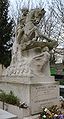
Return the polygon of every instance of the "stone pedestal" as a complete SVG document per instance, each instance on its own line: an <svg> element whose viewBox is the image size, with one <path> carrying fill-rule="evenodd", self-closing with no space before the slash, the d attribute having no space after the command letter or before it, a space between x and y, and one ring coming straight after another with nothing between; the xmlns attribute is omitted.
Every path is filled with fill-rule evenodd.
<svg viewBox="0 0 64 119"><path fill-rule="evenodd" d="M41 112L43 107L49 107L53 105L59 105L59 99L58 101L59 95L58 91L59 93L58 85L54 83L43 83L39 84L31 85L31 101L30 99L31 107L31 112L32 114Z"/></svg>
<svg viewBox="0 0 64 119"><path fill-rule="evenodd" d="M13 45L12 56L12 60L10 65L2 74L2 76L0 80L0 89L6 91L4 92L8 92L13 91L13 92L21 101L23 103L27 104L28 108L28 114L27 111L24 111L23 112L24 116L27 115L26 116L38 113L42 111L42 107L54 105L59 103L59 89L58 85L54 80L54 78L50 76L50 72L49 59L50 56L48 52L48 46L50 50L50 46L52 45L51 49L52 48L54 47L52 46L56 46L56 41L54 41L48 38L44 35L41 32L38 28L37 25L40 21L43 16L44 16L46 10L37 8L33 10L28 12L28 10L27 9L23 10L25 12L22 12L22 19L20 19L20 22L17 27L16 32L16 37L15 41ZM26 112L26 114L24 114L24 112Z"/></svg>
<svg viewBox="0 0 64 119"><path fill-rule="evenodd" d="M26 113L25 114L26 116L30 116L30 115L39 113L41 112L43 107L48 107L54 105L59 105L59 89L58 84L54 81L54 77L50 76L49 58L49 54L48 52L36 53L34 48L33 50L32 48L32 50L24 52L24 56L15 62L13 64L13 59L10 66L2 73L2 77L0 81L0 89L5 91L6 92L14 91L13 92L16 96L17 94L17 96L21 101L22 104L24 102L28 107L28 109L25 109L29 111L28 112L29 113ZM24 112L27 112L27 111L25 111L22 113L24 114Z"/></svg>
<svg viewBox="0 0 64 119"><path fill-rule="evenodd" d="M10 92L11 90L15 93L14 94L18 96L22 103L25 102L26 105L27 103L27 107L28 105L29 111L27 115L26 113L27 117L29 115L38 113L42 111L42 107L49 107L53 105L59 105L59 89L58 85L53 79L52 77L50 82L49 80L51 79L48 79L47 83L45 80L45 83L43 78L46 78L44 77L43 76L41 81L39 78L39 82L37 78L37 80L32 77L16 77L10 76L12 77L2 77L2 80L0 80L0 89L4 90L6 92Z"/></svg>

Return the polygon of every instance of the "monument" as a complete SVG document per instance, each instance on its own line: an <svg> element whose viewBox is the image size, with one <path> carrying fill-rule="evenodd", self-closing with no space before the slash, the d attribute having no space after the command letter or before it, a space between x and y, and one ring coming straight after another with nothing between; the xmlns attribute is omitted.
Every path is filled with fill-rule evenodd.
<svg viewBox="0 0 64 119"><path fill-rule="evenodd" d="M40 23L41 17L42 19L45 13L45 11L46 10L37 8L30 11L27 10L29 9L23 9L22 12L22 16L21 16L19 24L17 25L16 32L16 36L15 41L13 45L12 56L12 60L10 65L2 74L2 78L0 81L0 89L2 89L7 92L11 90L19 97L22 103L24 102L27 106L28 109L29 107L29 115L38 113L42 111L42 107L44 107L54 105L59 103L59 89L58 84L54 81L54 77L51 77L50 74L49 57L50 57L49 52L49 50L53 48L57 43L57 42L52 40L44 35L39 29L37 25ZM45 42L44 40L45 38Z"/></svg>

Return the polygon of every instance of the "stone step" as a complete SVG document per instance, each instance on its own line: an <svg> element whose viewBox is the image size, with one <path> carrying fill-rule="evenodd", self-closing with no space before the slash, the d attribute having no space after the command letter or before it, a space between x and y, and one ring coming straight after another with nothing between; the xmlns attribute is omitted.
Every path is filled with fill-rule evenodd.
<svg viewBox="0 0 64 119"><path fill-rule="evenodd" d="M31 116L27 117L22 118L24 119L39 119L40 114Z"/></svg>

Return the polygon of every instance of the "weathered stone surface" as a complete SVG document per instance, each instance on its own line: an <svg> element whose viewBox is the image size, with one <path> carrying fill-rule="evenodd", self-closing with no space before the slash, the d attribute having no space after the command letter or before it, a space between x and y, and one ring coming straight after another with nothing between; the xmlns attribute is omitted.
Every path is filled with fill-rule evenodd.
<svg viewBox="0 0 64 119"><path fill-rule="evenodd" d="M29 112L27 113L32 114L38 113L42 111L42 107L48 107L54 105L59 105L59 90L58 83L57 85L54 81L53 82L51 77L51 82L48 78L48 81L47 79L45 83L44 79L43 77L41 81L38 81L40 80L39 77L37 82L37 79L35 82L35 79L31 79L31 81L29 77L28 78L28 82L26 78L24 81L24 77L22 78L23 77L18 77L18 78L17 80L15 76L15 80L14 77L8 77L8 79L3 77L4 80L0 80L0 89L1 89L8 93L12 90L14 93L14 94L18 96L22 103L25 102L25 104L27 104L29 110L28 110ZM22 80L23 78L23 82Z"/></svg>
<svg viewBox="0 0 64 119"><path fill-rule="evenodd" d="M0 89L4 90L4 91L8 92L12 90L16 96L17 95L20 98L21 102L25 102L27 105L29 109L29 113L30 115L32 114L39 113L41 110L42 112L42 105L43 107L48 106L50 106L54 104L58 104L59 102L59 89L58 85L54 80L54 78L50 76L50 72L49 59L50 56L48 52L49 50L48 48L52 42L53 41L42 34L41 33L38 29L37 24L39 23L45 12L45 10L43 9L35 9L30 11L29 13L27 9L23 11L22 17L19 24L18 23L16 34L16 38L14 44L13 43L12 60L10 66L2 73L2 77L0 81ZM43 39L46 39L46 41L44 44ZM54 42L54 46L56 44L55 40ZM42 40L43 41L38 41L38 39ZM26 116L28 116L27 114Z"/></svg>
<svg viewBox="0 0 64 119"><path fill-rule="evenodd" d="M29 55L29 57L25 57L21 59L21 61L15 63L10 65L3 73L3 75L10 76L17 76L15 75L20 76L36 76L34 75L39 76L39 74L41 78L42 75L46 75L44 76L49 75L50 75L49 66L49 53L48 52L44 52L39 55L30 57Z"/></svg>
<svg viewBox="0 0 64 119"><path fill-rule="evenodd" d="M56 41L53 41L42 34L39 30L37 26L37 25L40 21L43 16L44 16L45 12L45 11L46 10L37 8L28 12L28 9L23 9L22 12L22 16L20 20L20 22L17 26L16 33L16 37L15 41L13 45L12 56L12 60L10 66L6 69L7 70L3 72L3 75L9 76L16 75L20 76L23 75L25 76L30 75L42 75L44 74L44 75L48 74L49 76L49 71L47 67L48 67L49 59L48 49L47 47L51 46L51 47L55 45L56 43ZM43 39L46 39L46 42L43 42ZM48 52L43 52L43 51L47 51ZM37 40L40 39L40 41ZM45 74L43 73L47 73ZM44 49L46 50L43 50Z"/></svg>
<svg viewBox="0 0 64 119"><path fill-rule="evenodd" d="M59 89L57 84L53 83L42 83L37 85L35 84L36 85L31 85L31 113L34 113L41 112L43 107L49 107L53 105L58 105L59 103L58 99L59 93Z"/></svg>

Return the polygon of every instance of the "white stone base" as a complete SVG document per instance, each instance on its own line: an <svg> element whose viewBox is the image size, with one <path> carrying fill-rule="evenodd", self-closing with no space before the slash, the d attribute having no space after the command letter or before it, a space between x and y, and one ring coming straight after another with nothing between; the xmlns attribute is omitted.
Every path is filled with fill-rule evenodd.
<svg viewBox="0 0 64 119"><path fill-rule="evenodd" d="M48 107L54 105L59 105L59 88L58 84L54 81L48 82L34 82L32 79L32 83L30 82L27 81L29 80L24 80L28 82L23 82L22 77L18 77L20 78L15 80L14 77L7 77L5 78L4 76L2 80L0 80L0 89L3 90L8 93L8 92L13 91L14 94L20 99L22 103L24 102L28 105L29 111L27 115L26 115L27 117L29 113L29 115L38 113L42 111L42 107L46 107L46 106ZM9 79L11 78L11 80Z"/></svg>
<svg viewBox="0 0 64 119"><path fill-rule="evenodd" d="M41 112L43 107L49 107L53 105L59 105L59 89L57 84L53 83L40 83L42 84L31 85L31 111L32 115L34 112L34 114L40 112Z"/></svg>

